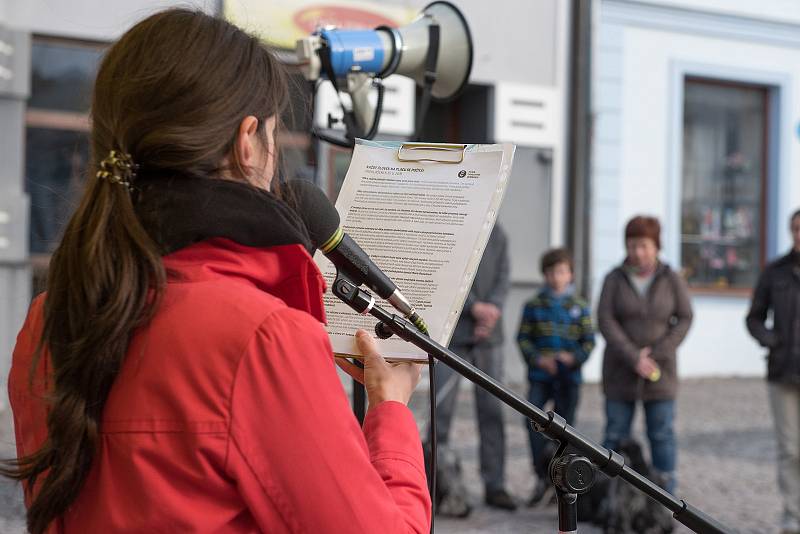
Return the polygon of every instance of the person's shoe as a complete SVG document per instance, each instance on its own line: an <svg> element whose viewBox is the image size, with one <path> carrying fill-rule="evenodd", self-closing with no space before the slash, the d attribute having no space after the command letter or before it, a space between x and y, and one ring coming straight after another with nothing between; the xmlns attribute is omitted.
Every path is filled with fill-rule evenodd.
<svg viewBox="0 0 800 534"><path fill-rule="evenodd" d="M443 497L441 501L437 504L436 511L437 515L440 515L446 517L462 519L467 517L471 514L472 508L465 495L457 495L451 494Z"/></svg>
<svg viewBox="0 0 800 534"><path fill-rule="evenodd" d="M508 493L505 489L500 489L498 490L487 490L485 497L485 502L488 506L511 511L516 510L517 504L513 498Z"/></svg>
<svg viewBox="0 0 800 534"><path fill-rule="evenodd" d="M542 502L546 495L551 491L552 487L545 478L539 478L534 489L530 499L527 504L530 507L538 506L537 505Z"/></svg>

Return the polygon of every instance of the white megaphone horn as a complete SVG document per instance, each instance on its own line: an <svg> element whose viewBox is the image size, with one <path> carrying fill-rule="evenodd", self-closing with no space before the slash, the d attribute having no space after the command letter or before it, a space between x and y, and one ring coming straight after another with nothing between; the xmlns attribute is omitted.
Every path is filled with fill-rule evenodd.
<svg viewBox="0 0 800 534"><path fill-rule="evenodd" d="M314 82L323 78L330 80L336 90L349 92L353 110L345 110L346 140L315 132L321 138L345 146L352 146L355 137L371 138L376 134L381 111L383 91L380 80L396 73L413 79L424 89L422 103L416 126L418 132L429 100L446 101L456 98L468 83L472 65L473 48L470 30L465 18L456 6L447 1L436 1L425 7L417 18L406 26L394 28L384 26L371 30L351 30L332 28L324 28L297 42L296 55L304 77ZM374 107L369 104L368 95L374 86L378 88L378 104Z"/></svg>

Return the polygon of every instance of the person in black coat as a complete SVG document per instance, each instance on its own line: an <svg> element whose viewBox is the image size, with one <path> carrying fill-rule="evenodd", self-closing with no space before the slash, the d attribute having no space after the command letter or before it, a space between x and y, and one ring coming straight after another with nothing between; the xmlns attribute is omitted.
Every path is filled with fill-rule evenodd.
<svg viewBox="0 0 800 534"><path fill-rule="evenodd" d="M791 216L790 224L793 240L793 249L787 254L768 265L759 278L746 321L749 332L764 347L768 349L767 363L768 369L769 397L774 420L778 450L778 481L784 504L782 532L786 534L800 534L800 209ZM773 317L771 328L766 322L769 310Z"/></svg>

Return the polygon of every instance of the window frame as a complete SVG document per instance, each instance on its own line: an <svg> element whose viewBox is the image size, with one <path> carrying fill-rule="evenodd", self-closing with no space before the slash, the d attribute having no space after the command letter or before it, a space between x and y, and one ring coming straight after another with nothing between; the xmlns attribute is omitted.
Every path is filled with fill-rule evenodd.
<svg viewBox="0 0 800 534"><path fill-rule="evenodd" d="M768 167L766 225L766 260L769 261L781 254L789 244L789 235L780 232L785 226L784 220L792 212L791 195L792 171L791 160L794 125L791 115L786 111L792 109L793 83L791 76L784 72L765 68L756 70L714 63L672 59L669 63L667 95L665 105L668 111L668 127L665 138L666 148L666 201L662 239L663 247L663 257L674 266L682 266L681 248L682 178L683 153L684 79L689 76L743 84L752 84L768 88L770 101L768 122L769 128ZM752 295L752 289L723 289L715 287L702 289L690 287L690 293L701 296L724 297L747 299Z"/></svg>
<svg viewBox="0 0 800 534"><path fill-rule="evenodd" d="M767 213L769 201L770 172L772 117L772 103L771 86L761 83L718 78L705 75L695 75L687 74L683 76L681 115L682 122L685 109L685 89L688 82L720 87L757 90L761 92L762 106L764 113L762 144L761 149L762 153L760 174L761 178L759 191L760 195L758 207L759 211L758 254L758 262L757 269L759 273L767 263L767 244L769 227ZM693 284L686 280L690 293L702 295L714 295L749 296L753 289L749 287L722 287L711 284ZM678 164L681 193L679 200L679 212L678 229L679 251L681 258L680 265L682 272L684 268L682 255L683 241L682 217L683 211L683 166L685 155L682 154L681 160ZM680 143L683 142L685 132L681 129Z"/></svg>

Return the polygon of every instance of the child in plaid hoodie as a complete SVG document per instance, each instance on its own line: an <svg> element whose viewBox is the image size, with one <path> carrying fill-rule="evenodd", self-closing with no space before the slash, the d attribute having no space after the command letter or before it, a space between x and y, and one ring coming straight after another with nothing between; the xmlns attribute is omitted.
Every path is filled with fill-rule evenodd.
<svg viewBox="0 0 800 534"><path fill-rule="evenodd" d="M566 419L569 424L573 424L581 381L581 366L585 363L594 347L595 342L590 308L587 302L574 294L572 261L570 253L564 249L552 249L541 257L541 268L546 284L536 297L525 304L517 340L523 357L528 366L529 402L543 409L547 401L554 400L554 411ZM534 466L538 481L528 505L533 506L542 500L549 487L544 457L545 439L540 433L530 430L530 443Z"/></svg>

